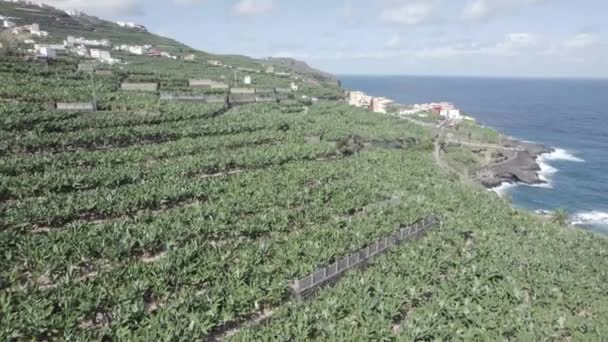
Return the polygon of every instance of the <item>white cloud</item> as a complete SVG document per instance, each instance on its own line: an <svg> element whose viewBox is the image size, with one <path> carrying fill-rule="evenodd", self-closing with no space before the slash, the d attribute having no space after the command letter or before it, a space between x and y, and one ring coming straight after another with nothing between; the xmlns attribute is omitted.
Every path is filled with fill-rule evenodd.
<svg viewBox="0 0 608 342"><path fill-rule="evenodd" d="M191 5L199 3L203 1L204 0L174 0L175 3L179 5Z"/></svg>
<svg viewBox="0 0 608 342"><path fill-rule="evenodd" d="M397 48L400 44L401 41L400 36L398 33L394 33L387 42L386 45L389 48Z"/></svg>
<svg viewBox="0 0 608 342"><path fill-rule="evenodd" d="M353 6L351 0L346 0L344 3L342 10L342 13L344 17L351 17L353 14Z"/></svg>
<svg viewBox="0 0 608 342"><path fill-rule="evenodd" d="M381 19L391 23L407 25L416 25L421 23L430 18L434 11L436 6L435 2L431 0L402 0L398 1L390 1L386 2L381 12Z"/></svg>
<svg viewBox="0 0 608 342"><path fill-rule="evenodd" d="M510 11L516 8L544 1L545 0L468 0L462 12L462 18L466 20L477 20L486 18L490 16L502 14Z"/></svg>
<svg viewBox="0 0 608 342"><path fill-rule="evenodd" d="M503 45L511 48L525 48L533 46L537 44L538 38L534 34L528 33L510 33L506 35Z"/></svg>
<svg viewBox="0 0 608 342"><path fill-rule="evenodd" d="M251 16L269 14L274 8L274 0L240 0L234 5L233 10L234 12L240 15L246 15Z"/></svg>
<svg viewBox="0 0 608 342"><path fill-rule="evenodd" d="M595 35L588 33L582 33L568 39L563 43L566 48L576 49L580 49L589 47L593 45L597 42L597 38Z"/></svg>

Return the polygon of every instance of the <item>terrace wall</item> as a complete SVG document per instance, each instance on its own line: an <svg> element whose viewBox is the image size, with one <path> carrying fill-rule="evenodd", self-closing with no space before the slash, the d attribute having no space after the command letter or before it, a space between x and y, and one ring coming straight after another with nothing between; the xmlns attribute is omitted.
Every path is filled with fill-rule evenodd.
<svg viewBox="0 0 608 342"><path fill-rule="evenodd" d="M147 91L156 92L158 89L158 84L156 83L122 83L121 88L122 90L129 91Z"/></svg>
<svg viewBox="0 0 608 342"><path fill-rule="evenodd" d="M160 98L162 100L177 101L181 101L202 102L206 102L206 96L201 94L202 95L189 95L191 94L183 95L185 94L177 95L165 93L161 93Z"/></svg>
<svg viewBox="0 0 608 342"><path fill-rule="evenodd" d="M93 102L70 103L65 103L59 102L55 105L56 110L69 111L96 111L97 107L95 103Z"/></svg>

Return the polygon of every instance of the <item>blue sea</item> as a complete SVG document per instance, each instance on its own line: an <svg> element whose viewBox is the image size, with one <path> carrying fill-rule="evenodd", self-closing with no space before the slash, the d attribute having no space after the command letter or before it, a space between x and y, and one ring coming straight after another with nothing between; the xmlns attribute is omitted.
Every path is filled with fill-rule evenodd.
<svg viewBox="0 0 608 342"><path fill-rule="evenodd" d="M533 211L564 209L568 211L574 224L599 233L608 234L608 80L586 79L536 79L449 77L395 76L339 76L345 89L360 90L375 96L384 96L404 104L449 101L484 125L495 128L505 134L521 140L540 142L557 150L553 154L545 155L539 159L542 168L541 175L548 183L541 186L502 186L497 192L512 198L514 205Z"/></svg>

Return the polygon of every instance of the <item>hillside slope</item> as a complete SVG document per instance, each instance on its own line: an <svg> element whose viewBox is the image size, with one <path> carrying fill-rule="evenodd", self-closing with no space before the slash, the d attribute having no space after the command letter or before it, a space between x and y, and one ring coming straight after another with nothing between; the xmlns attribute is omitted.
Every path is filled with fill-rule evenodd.
<svg viewBox="0 0 608 342"><path fill-rule="evenodd" d="M602 341L608 336L608 240L580 231L568 229L512 207L509 202L438 167L432 154L438 138L432 129L388 115L374 114L339 101L343 89L331 85L301 82L301 87L290 96L319 96L319 102L277 101L230 106L225 103L179 102L160 97L165 92L196 94L206 91L189 87L189 78L229 79L235 69L195 61L145 56L119 56L129 63L104 68L105 74L77 72L79 58L64 55L47 63L31 61L15 51L0 58L0 340L15 341L195 341L353 341L515 340ZM323 288L308 301L292 297L290 283L388 236L431 213L441 218L441 224L420 237L371 260L364 268L350 270L335 286ZM298 79L255 73L253 88L283 87ZM97 111L63 111L48 108L56 102L96 100ZM121 91L123 81L157 83L156 91Z"/></svg>
<svg viewBox="0 0 608 342"><path fill-rule="evenodd" d="M281 58L271 57L263 60L263 62L288 69L303 74L307 74L311 75L316 79L325 82L336 82L336 77L330 74L311 67L305 62L301 61L291 58Z"/></svg>

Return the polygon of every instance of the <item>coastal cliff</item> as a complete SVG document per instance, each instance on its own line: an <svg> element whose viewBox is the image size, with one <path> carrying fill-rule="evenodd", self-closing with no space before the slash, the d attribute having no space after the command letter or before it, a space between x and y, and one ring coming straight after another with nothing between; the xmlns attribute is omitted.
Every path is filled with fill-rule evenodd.
<svg viewBox="0 0 608 342"><path fill-rule="evenodd" d="M478 179L486 188L494 188L506 183L522 183L532 185L545 183L538 172L542 171L537 159L542 155L555 151L542 144L529 142L523 142L511 139L508 139L502 144L504 147L512 149L509 157L505 160L488 166L479 173Z"/></svg>

